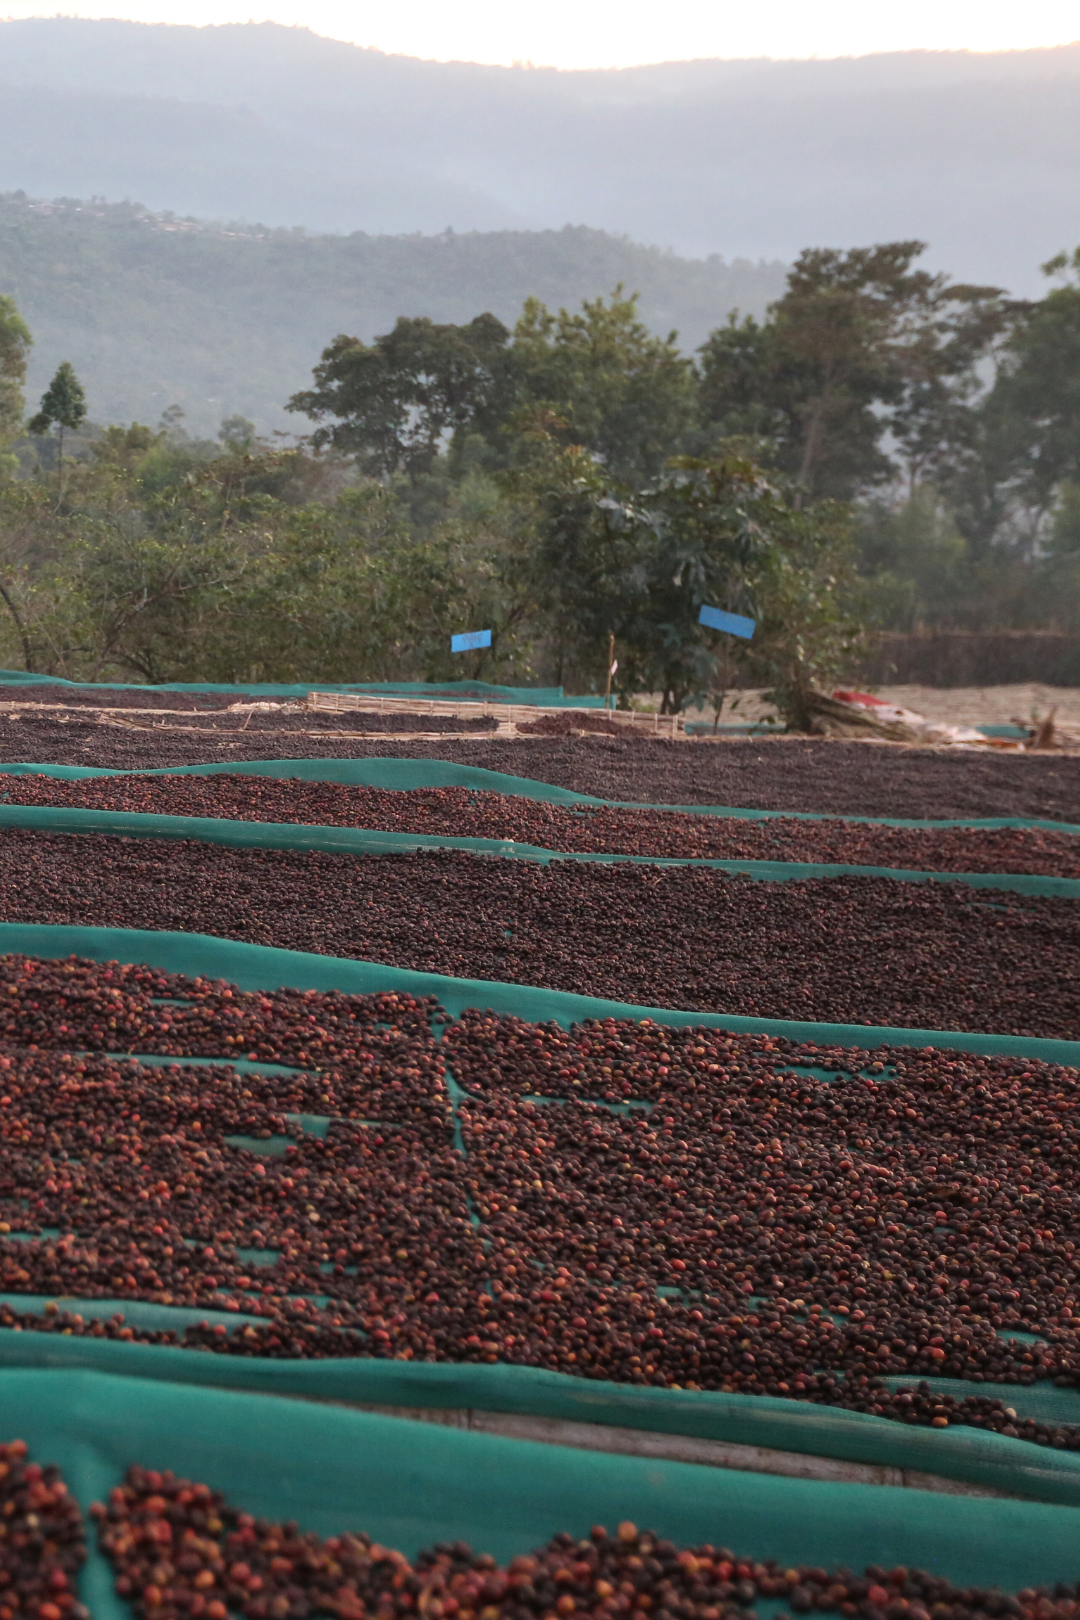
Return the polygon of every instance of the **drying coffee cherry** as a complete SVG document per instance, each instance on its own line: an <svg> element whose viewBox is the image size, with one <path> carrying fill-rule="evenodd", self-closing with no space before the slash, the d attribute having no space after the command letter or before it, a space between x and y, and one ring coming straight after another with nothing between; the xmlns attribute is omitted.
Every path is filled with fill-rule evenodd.
<svg viewBox="0 0 1080 1620"><path fill-rule="evenodd" d="M1080 1026L1080 909L1073 899L974 889L961 883L839 877L782 883L758 881L707 868L502 859L451 850L374 857L250 849L168 840L62 835L13 830L0 834L0 919L195 932L463 977L524 983L655 1006L778 1018L1071 1038Z"/></svg>
<svg viewBox="0 0 1080 1620"><path fill-rule="evenodd" d="M796 1614L839 1611L848 1620L886 1620L891 1610L915 1620L954 1620L979 1612L1025 1620L1074 1620L1078 1587L1065 1582L1007 1597L996 1591L954 1586L944 1574L869 1566L862 1575L746 1556L710 1544L683 1549L626 1521L612 1534L598 1525L583 1539L563 1532L532 1553L515 1556L505 1568L461 1542L438 1544L419 1553L414 1564L358 1531L321 1541L292 1524L274 1525L240 1511L207 1486L132 1465L123 1484L90 1510L99 1523L99 1543L117 1571L116 1588L142 1620L178 1620L182 1614L224 1620L230 1610L250 1620L306 1620L307 1615L330 1614L345 1620L415 1613L436 1620L513 1620L665 1616L677 1620L749 1620L757 1598L786 1600Z"/></svg>
<svg viewBox="0 0 1080 1620"><path fill-rule="evenodd" d="M85 1532L78 1505L70 1495L58 1468L28 1460L28 1447L23 1440L14 1440L0 1445L0 1517L5 1531L0 1541L0 1620L89 1620L89 1612L77 1599L77 1576L86 1556Z"/></svg>
<svg viewBox="0 0 1080 1620"><path fill-rule="evenodd" d="M1023 828L992 829L895 827L839 819L807 820L784 817L759 821L647 809L562 805L462 787L394 791L330 782L222 775L129 776L68 781L33 775L5 778L5 791L12 804L205 817L284 824L333 825L426 835L511 840L555 851L680 858L832 863L922 871L1024 873L1080 878L1080 842L1075 835ZM599 718L596 726L619 730ZM556 716L538 723L546 729Z"/></svg>
<svg viewBox="0 0 1080 1620"><path fill-rule="evenodd" d="M606 799L645 805L718 805L847 816L933 818L1026 817L1075 823L1080 794L1080 759L1075 755L1019 755L892 746L806 738L753 738L673 744L622 728L619 735L446 738L363 737L363 730L390 732L415 729L408 717L332 715L312 731L313 716L303 716L287 738L263 730L259 715L235 730L202 730L205 720L193 714L187 732L165 729L150 717L146 729L100 722L93 710L101 705L101 690L84 689L85 706L53 715L21 704L18 712L0 713L0 758L128 770L289 758L362 758L386 756L444 761L488 769ZM162 701L166 706L204 708L223 695L166 693L147 688L129 695L136 706ZM423 718L421 730L472 730L484 722ZM5 706L19 700L19 688L6 687Z"/></svg>
<svg viewBox="0 0 1080 1620"><path fill-rule="evenodd" d="M0 1282L5 1290L87 1300L76 1313L0 1311L2 1325L276 1358L356 1356L531 1366L619 1383L784 1396L939 1428L967 1424L1057 1448L1080 1449L1080 1430L1024 1417L1021 1388L1040 1380L1080 1384L1080 1278L1074 1233L1080 1198L1080 1084L1075 1070L1017 1059L890 1047L860 1050L607 1018L564 1029L473 1010L451 1023L432 1001L292 992L256 993L130 966L0 959ZM145 1332L113 1305L95 1314L93 1300L142 1301L223 1315L173 1332ZM310 1068L264 1073L181 1060L227 1051ZM162 1068L102 1050L114 1042L169 1056ZM1019 1386L1016 1403L976 1393L985 1382ZM975 1385L963 1399L936 1392L942 1377Z"/></svg>
<svg viewBox="0 0 1080 1620"><path fill-rule="evenodd" d="M162 1472L131 1466L124 1484L111 1490L107 1504L94 1504L89 1511L99 1524L99 1544L116 1569L116 1592L129 1600L140 1620L177 1620L184 1614L199 1620L226 1620L229 1614L243 1614L247 1620L304 1620L309 1614L328 1613L349 1620L379 1612L379 1598L385 1598L386 1620L395 1612L394 1598L413 1577L405 1558L360 1535L344 1535L326 1540L299 1531L296 1523L274 1526L227 1505L221 1493Z"/></svg>

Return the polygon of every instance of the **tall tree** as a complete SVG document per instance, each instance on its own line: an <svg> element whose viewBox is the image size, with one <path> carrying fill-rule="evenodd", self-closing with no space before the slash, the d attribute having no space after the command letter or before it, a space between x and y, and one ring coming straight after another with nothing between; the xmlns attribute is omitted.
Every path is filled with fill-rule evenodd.
<svg viewBox="0 0 1080 1620"><path fill-rule="evenodd" d="M28 424L29 432L41 436L48 433L55 424L58 428L58 483L62 494L63 484L63 451L65 431L76 431L86 418L87 410L85 392L70 362L64 360L59 366L48 388L42 397L39 411Z"/></svg>
<svg viewBox="0 0 1080 1620"><path fill-rule="evenodd" d="M794 482L803 500L821 497L845 499L895 476L897 468L882 446L890 430L910 472L933 457L944 431L957 432L954 417L974 385L976 363L1000 329L1006 310L999 289L950 285L945 277L913 268L925 244L910 240L851 250L807 249L789 273L787 290L762 323L733 317L702 348L702 414L722 435L752 435L770 441L776 463Z"/></svg>
<svg viewBox="0 0 1080 1620"><path fill-rule="evenodd" d="M1050 511L1062 483L1080 484L1080 246L1070 256L1062 252L1043 266L1044 273L1061 281L1042 300L1026 306L1003 352L996 379L983 413L986 436L986 463L999 489L1010 491L1031 508L1037 522Z"/></svg>
<svg viewBox="0 0 1080 1620"><path fill-rule="evenodd" d="M0 448L10 441L22 423L24 407L23 387L25 380L31 336L12 298L6 295L0 295Z"/></svg>
<svg viewBox="0 0 1080 1620"><path fill-rule="evenodd" d="M537 514L534 558L538 599L547 611L555 643L583 675L596 677L606 661L609 636L615 635L619 661L619 687L623 692L660 691L663 712L679 712L693 697L716 691L730 662L730 640L700 626L699 613L704 603L755 615L760 586L767 586L773 628L782 616L775 603L794 604L806 619L807 533L819 533L810 513L795 513L781 490L747 457L729 454L711 461L676 457L651 486L637 493L607 478L605 469L578 447L554 452L541 472L533 468ZM794 625L787 655L792 668L808 671L813 661L802 654L802 623ZM768 678L781 680L771 663Z"/></svg>
<svg viewBox="0 0 1080 1620"><path fill-rule="evenodd" d="M697 415L696 384L692 364L679 350L676 331L658 338L637 317L637 295L626 297L620 285L609 298L584 301L581 312L550 311L536 298L528 298L513 333L513 359L521 404L512 426L527 426L531 418L544 420L566 443L581 446L601 461L610 476L639 486L658 474L668 458L683 448Z"/></svg>
<svg viewBox="0 0 1080 1620"><path fill-rule="evenodd" d="M510 333L492 314L482 314L466 325L437 324L427 318L400 318L392 331L368 343L340 334L324 351L314 371L315 386L291 397L287 409L306 414L320 424L313 436L313 443L356 455L366 471L383 478L400 471L415 474L428 471L450 435L469 424L488 428L506 384L506 352Z"/></svg>
<svg viewBox="0 0 1080 1620"><path fill-rule="evenodd" d="M696 413L696 384L692 363L679 352L675 333L656 338L637 318L636 301L617 288L609 300L586 301L579 313L552 312L536 299L528 299L512 334L488 313L463 326L439 325L425 318L400 318L392 331L369 344L341 335L325 350L314 372L314 387L292 397L288 409L305 413L318 423L313 443L356 455L363 469L384 479L402 471L415 478L430 473L441 451L455 444L450 470L465 468L470 457L458 453L463 443L483 443L486 464L500 468L527 460L536 432L557 434L563 446L579 445L601 461L611 476L639 484L657 474L667 458L682 447Z"/></svg>

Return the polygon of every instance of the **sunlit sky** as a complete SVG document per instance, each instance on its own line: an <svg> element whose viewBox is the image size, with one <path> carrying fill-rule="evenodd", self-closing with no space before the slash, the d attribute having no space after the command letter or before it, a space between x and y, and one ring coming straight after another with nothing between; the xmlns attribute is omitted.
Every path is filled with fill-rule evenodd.
<svg viewBox="0 0 1080 1620"><path fill-rule="evenodd" d="M203 24L256 20L303 25L322 35L409 56L507 64L522 62L565 68L615 67L674 60L717 57L830 57L909 49L990 51L1066 44L1080 38L1080 11L1075 0L1031 0L1019 7L1014 0L910 0L903 6L872 5L862 0L694 0L624 0L545 0L540 4L507 4L505 0L398 0L397 4L359 4L344 0L273 0L264 8L254 9L250 0L142 0L114 4L60 2L64 15L115 17L147 22ZM40 2L8 11L13 18L48 15Z"/></svg>

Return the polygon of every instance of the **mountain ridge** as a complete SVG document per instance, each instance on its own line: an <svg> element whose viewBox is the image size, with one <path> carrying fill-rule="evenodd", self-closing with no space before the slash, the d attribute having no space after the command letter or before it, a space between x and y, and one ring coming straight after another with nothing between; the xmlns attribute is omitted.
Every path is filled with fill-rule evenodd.
<svg viewBox="0 0 1080 1620"><path fill-rule="evenodd" d="M138 196L156 210L373 234L590 226L701 259L709 254L789 262L804 245L846 246L913 236L931 243L928 262L965 280L994 282L1023 295L1039 290L1038 263L1080 238L1080 43L1025 52L903 52L819 61L717 60L606 70L511 68L394 56L270 23L191 26L50 18L0 22L0 189L44 196Z"/></svg>
<svg viewBox="0 0 1080 1620"><path fill-rule="evenodd" d="M0 292L12 295L35 337L26 397L35 402L61 359L71 360L87 390L90 415L99 422L140 420L155 424L165 409L179 404L193 433L213 436L224 418L239 412L265 431L304 432L304 420L284 413L285 400L307 384L321 349L342 330L369 340L404 314L461 322L488 309L510 325L528 294L571 308L622 283L641 294L641 317L660 334L676 327L690 350L735 307L757 314L784 288L784 265L686 259L580 226L545 232L444 233L440 236L332 235L191 220L126 204L36 199L18 193L0 196Z"/></svg>

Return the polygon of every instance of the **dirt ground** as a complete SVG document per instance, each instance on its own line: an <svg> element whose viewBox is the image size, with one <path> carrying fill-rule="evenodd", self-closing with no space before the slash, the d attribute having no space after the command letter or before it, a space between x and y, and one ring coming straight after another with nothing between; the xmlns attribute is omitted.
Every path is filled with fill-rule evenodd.
<svg viewBox="0 0 1080 1620"><path fill-rule="evenodd" d="M875 694L884 700L913 710L936 722L971 726L1018 723L1028 725L1055 710L1055 723L1065 729L1080 732L1080 688L1060 688L1030 683L1019 685L941 689L919 686L889 686L875 689ZM758 721L773 713L760 691L749 690L733 694L725 703L721 719L722 724ZM713 720L713 711L701 713L700 718Z"/></svg>

